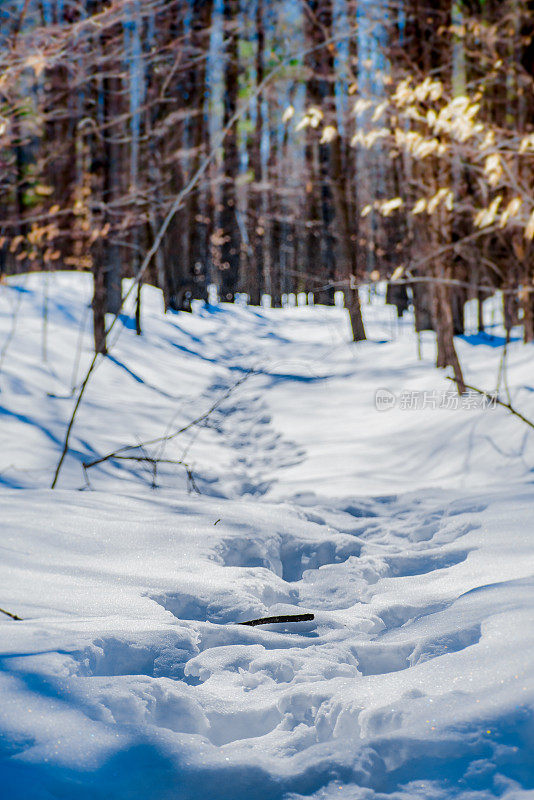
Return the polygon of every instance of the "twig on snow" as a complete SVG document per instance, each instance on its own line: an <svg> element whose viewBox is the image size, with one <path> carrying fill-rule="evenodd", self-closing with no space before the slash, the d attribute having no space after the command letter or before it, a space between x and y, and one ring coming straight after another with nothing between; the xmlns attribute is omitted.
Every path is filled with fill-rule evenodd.
<svg viewBox="0 0 534 800"><path fill-rule="evenodd" d="M6 615L12 619L16 621L21 621L24 619L17 615L5 610L1 608L0 607L0 612Z"/></svg>
<svg viewBox="0 0 534 800"><path fill-rule="evenodd" d="M534 422L527 418L514 408L512 404L504 401L495 395L491 393L473 386L465 384L465 388L482 395L492 402L508 410L512 414L517 417L527 425L532 428L534 428ZM453 377L447 375L447 379L457 383L457 380Z"/></svg>
<svg viewBox="0 0 534 800"><path fill-rule="evenodd" d="M266 624L294 622L301 622L314 620L314 614L310 613L303 613L305 614L285 615L275 616L255 619L248 621L236 623L240 625L255 626Z"/></svg>
<svg viewBox="0 0 534 800"><path fill-rule="evenodd" d="M152 471L152 489L157 488L157 466L162 463L167 464L171 464L183 466L186 472L188 483L188 492L193 491L197 494L201 494L195 481L191 466L185 462L179 459L170 459L154 457L147 454L142 456L130 455L112 454L108 456L89 463L83 463L84 474L87 482L86 487L90 488L90 484L87 472L91 467L110 459L116 460L133 461L151 465ZM141 448L143 446L137 445Z"/></svg>
<svg viewBox="0 0 534 800"><path fill-rule="evenodd" d="M156 438L135 444L123 446L107 454L89 462L83 462L84 471L106 461L117 459L164 463L179 463L187 468L187 464L182 460L171 460L158 457L153 457L146 455L136 457L132 456L124 455L130 451L140 449L144 451L146 447L170 441L194 427L206 421L231 394L239 386L253 374L255 370L251 369L232 385L213 403L208 410L184 426L173 432ZM198 490L191 475L187 475L194 489L198 492Z"/></svg>

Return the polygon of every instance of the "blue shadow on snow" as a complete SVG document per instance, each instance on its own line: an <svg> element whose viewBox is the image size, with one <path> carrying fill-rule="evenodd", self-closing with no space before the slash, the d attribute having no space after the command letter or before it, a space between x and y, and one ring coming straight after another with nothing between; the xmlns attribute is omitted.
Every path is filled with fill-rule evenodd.
<svg viewBox="0 0 534 800"><path fill-rule="evenodd" d="M506 344L506 338L502 336L481 332L476 334L466 334L456 337L473 346L483 345L495 348L501 347ZM510 337L510 342L520 341L520 337Z"/></svg>

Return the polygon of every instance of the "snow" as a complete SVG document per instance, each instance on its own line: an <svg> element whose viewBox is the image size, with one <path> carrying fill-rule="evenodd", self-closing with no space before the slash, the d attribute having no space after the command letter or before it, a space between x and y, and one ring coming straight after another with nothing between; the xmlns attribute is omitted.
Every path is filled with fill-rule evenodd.
<svg viewBox="0 0 534 800"><path fill-rule="evenodd" d="M298 800L307 796L320 800L445 800L525 800L534 796L534 546L532 528L534 450L531 430L503 408L400 408L401 392L428 392L441 398L452 386L435 367L432 334L423 335L421 361L409 317L399 322L380 297L362 296L370 341L351 344L342 308L195 307L195 313L163 315L158 291L143 288L143 335L138 338L126 313L111 355L96 370L73 432L72 446L56 490L49 489L73 401L72 391L91 355L88 275L19 276L0 286L0 411L1 607L25 618L18 623L0 614L0 786L9 800ZM496 300L485 308L493 337L469 334L457 342L468 383L494 390L503 351ZM82 464L125 445L155 439L182 428L218 404L206 422L144 452L188 464L161 463L155 477L148 463L108 460L84 472ZM515 406L534 418L532 349L513 339L507 357L507 384ZM313 612L314 621L250 627L235 624L263 615ZM377 411L374 392L382 387L398 398L392 410ZM49 312L44 361L42 310L46 294Z"/></svg>

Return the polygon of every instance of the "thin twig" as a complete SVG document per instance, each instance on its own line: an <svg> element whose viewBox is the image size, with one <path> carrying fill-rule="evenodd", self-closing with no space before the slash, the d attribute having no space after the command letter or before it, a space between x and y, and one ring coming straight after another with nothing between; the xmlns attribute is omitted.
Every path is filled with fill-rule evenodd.
<svg viewBox="0 0 534 800"><path fill-rule="evenodd" d="M99 464L111 459L126 458L123 454L129 451L147 447L164 442L170 441L187 431L207 420L214 411L229 397L231 393L249 377L255 373L255 369L251 369L237 381L222 395L217 400L209 409L198 417L172 433L132 445L126 445L115 450L90 462L83 462L84 469L88 469ZM154 460L165 463L165 459L158 458ZM146 456L138 457L138 460L147 460ZM173 463L180 463L184 464L186 462L181 461Z"/></svg>
<svg viewBox="0 0 534 800"><path fill-rule="evenodd" d="M42 335L42 358L43 362L48 362L48 350L47 346L48 332L49 299L49 281L50 273L46 272L44 276L43 297Z"/></svg>
<svg viewBox="0 0 534 800"><path fill-rule="evenodd" d="M498 291L504 294L518 294L518 289L499 289L498 287L485 285L478 285L457 279L428 276L411 276L397 279L380 278L375 281L367 279L359 279L355 276L335 281L330 281L319 286L312 287L311 291L318 292L331 288L340 288L347 287L356 288L383 283L390 285L409 285L422 283L439 284L450 286L466 288L490 294L494 294ZM303 272L294 270L287 270L287 274L302 277L317 281L324 280L318 276ZM534 292L534 286L524 286L522 290L529 293Z"/></svg>
<svg viewBox="0 0 534 800"><path fill-rule="evenodd" d="M17 325L22 299L22 292L18 292L17 299L12 314L12 318L11 327L0 353L0 373L1 373L8 350L15 336Z"/></svg>
<svg viewBox="0 0 534 800"><path fill-rule="evenodd" d="M528 419L514 408L511 403L508 403L491 393L473 386L464 383L466 389L468 389L484 396L491 402L496 404L508 410L512 414L517 417L531 428L534 428L534 422ZM447 379L452 381L458 383L457 379L447 375Z"/></svg>
<svg viewBox="0 0 534 800"><path fill-rule="evenodd" d="M84 472L87 484L86 488L91 488L88 476L87 470L99 463L106 460L119 460L150 464L152 467L152 488L157 489L157 468L158 464L170 464L183 466L186 472L188 483L188 491L192 490L197 494L201 494L195 481L192 469L190 465L181 459L170 459L153 457L148 454L140 456L132 455L112 455L96 461L92 463L83 463Z"/></svg>
<svg viewBox="0 0 534 800"><path fill-rule="evenodd" d="M87 304L84 309L80 324L77 340L75 356L73 366L71 381L71 397L76 390L77 379L83 344L86 324L88 317L90 306Z"/></svg>

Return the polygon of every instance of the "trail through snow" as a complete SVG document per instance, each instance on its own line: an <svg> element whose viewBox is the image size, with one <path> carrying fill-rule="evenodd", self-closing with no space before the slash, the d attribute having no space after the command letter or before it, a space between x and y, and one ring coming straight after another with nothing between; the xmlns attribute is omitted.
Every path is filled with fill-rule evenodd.
<svg viewBox="0 0 534 800"><path fill-rule="evenodd" d="M164 318L156 291L145 287L144 335L139 339L126 323L112 356L97 371L83 407L58 491L47 489L72 400L69 396L78 339L91 289L85 275L52 275L47 364L40 360L42 277L26 276L3 288L0 329L8 337L16 307L20 316L0 373L1 607L20 613L24 622L0 618L0 783L4 797L16 800L171 800L315 800L516 799L534 798L534 569L532 527L534 450L529 432L503 410L375 409L376 388L444 393L451 387L432 365L433 341L425 337L421 362L409 327L378 301L364 306L371 341L355 345L347 343L347 322L342 309L310 308L275 310L223 306ZM177 464L159 464L156 490L149 465L109 460L90 470L88 489L80 463L125 445L171 433L219 403L206 422L150 452L187 462L201 495L189 493L187 473ZM469 379L488 388L495 380L502 351L492 338L468 337L459 342ZM508 375L514 400L528 414L534 378L530 347L511 344ZM312 612L314 621L250 627L235 624L259 616ZM91 356L88 330L82 335L82 365Z"/></svg>

